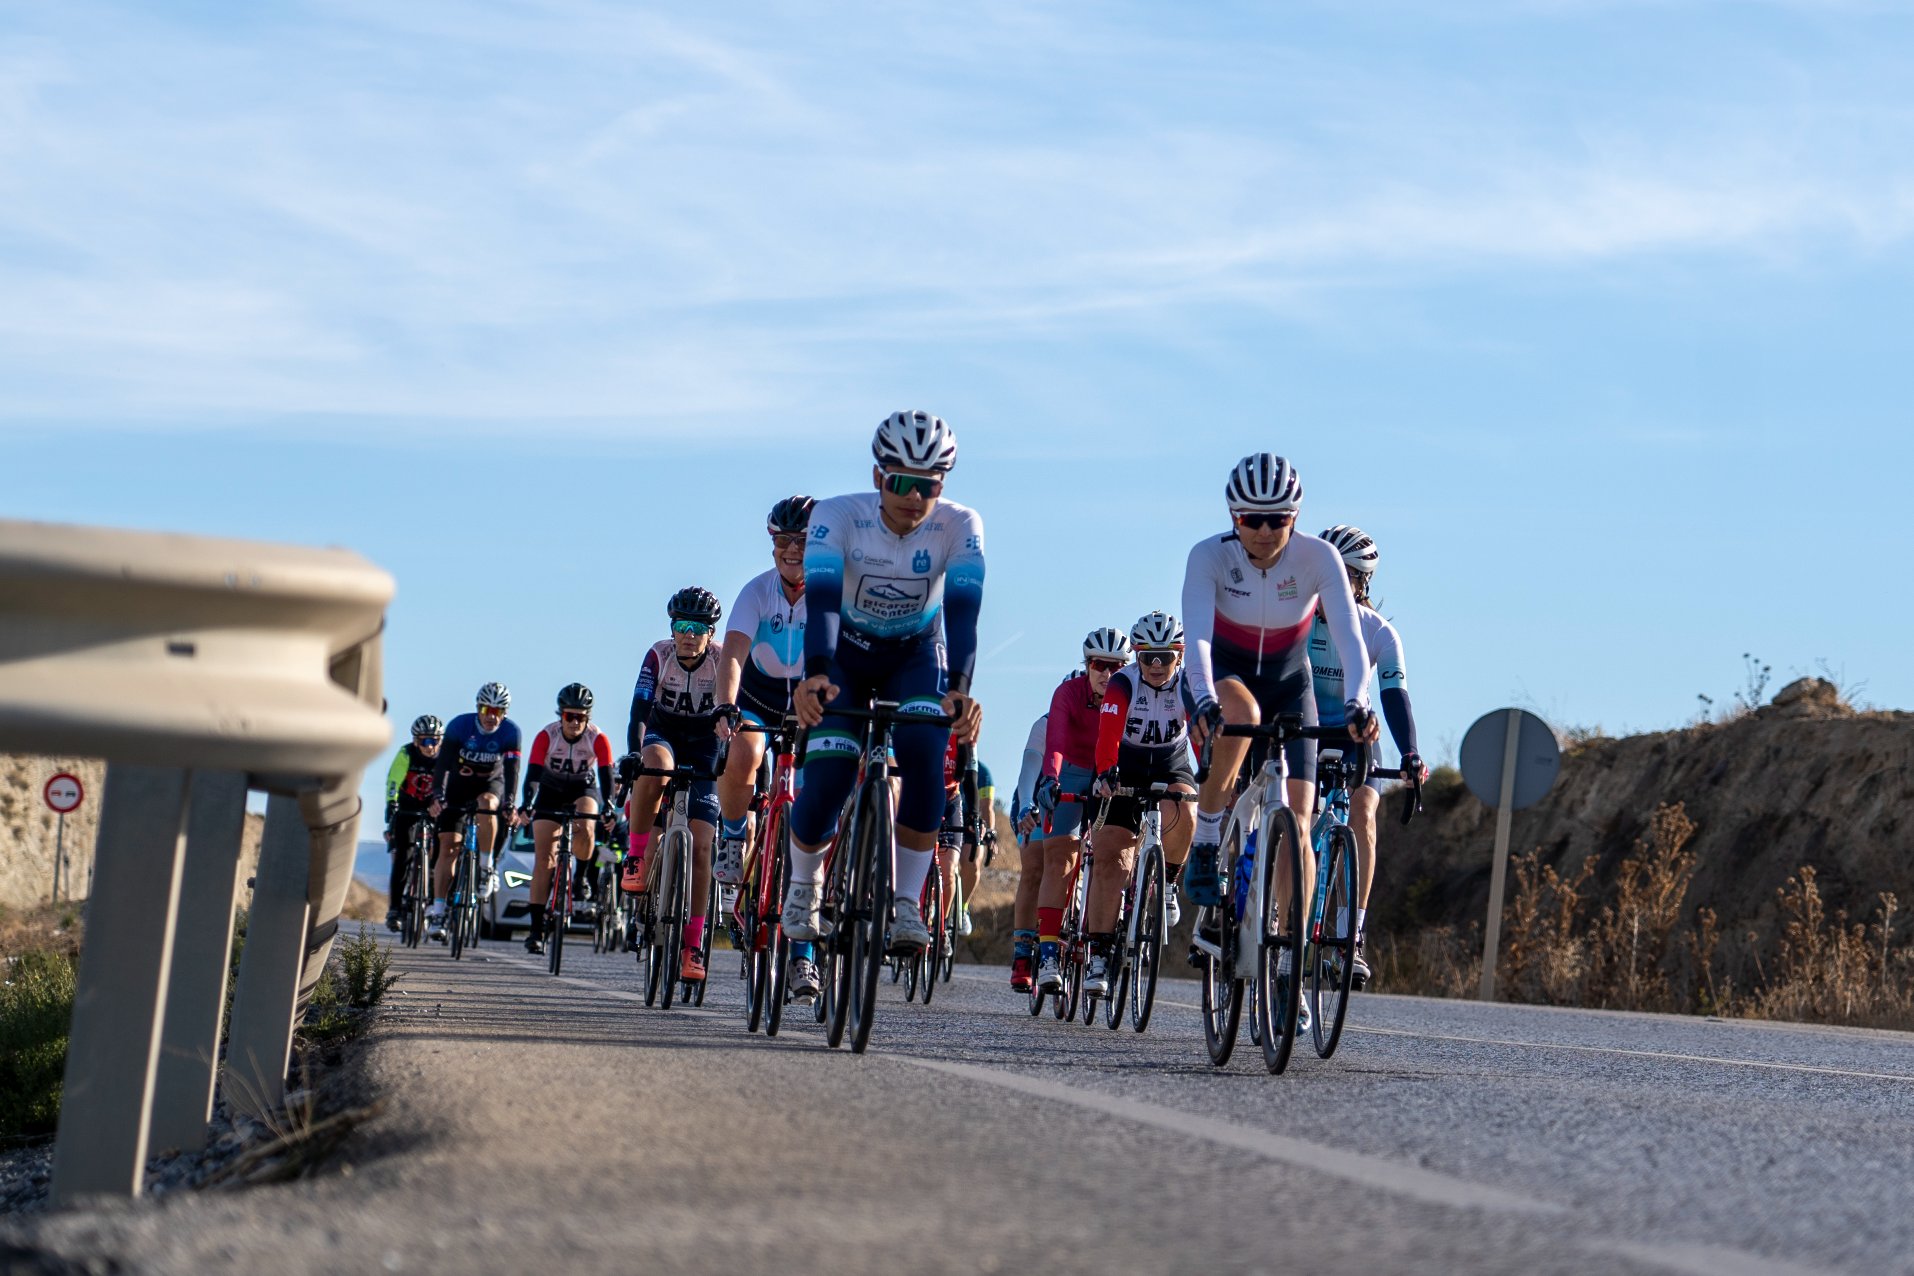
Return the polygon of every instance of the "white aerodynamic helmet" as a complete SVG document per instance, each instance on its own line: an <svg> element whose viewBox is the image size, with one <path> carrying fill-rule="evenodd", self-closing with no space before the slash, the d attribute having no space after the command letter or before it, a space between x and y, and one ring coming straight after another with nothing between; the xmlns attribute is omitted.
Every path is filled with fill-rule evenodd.
<svg viewBox="0 0 1914 1276"><path fill-rule="evenodd" d="M1347 525L1336 525L1324 531L1320 536L1338 551L1347 567L1366 576L1374 574L1379 560L1379 552L1373 539L1359 528Z"/></svg>
<svg viewBox="0 0 1914 1276"><path fill-rule="evenodd" d="M1130 638L1114 627L1103 627L1091 631L1084 639L1083 654L1085 659L1098 658L1115 659L1126 664L1132 656Z"/></svg>
<svg viewBox="0 0 1914 1276"><path fill-rule="evenodd" d="M1184 632L1182 624L1171 614L1158 610L1147 614L1139 619L1129 633L1134 647L1141 649L1164 649L1183 646Z"/></svg>
<svg viewBox="0 0 1914 1276"><path fill-rule="evenodd" d="M496 708L502 711L509 710L511 699L509 689L501 682L493 681L485 684L479 689L476 697L478 706Z"/></svg>
<svg viewBox="0 0 1914 1276"><path fill-rule="evenodd" d="M1266 513L1298 510L1304 492L1299 475L1286 459L1269 453L1259 453L1244 457L1233 470L1226 488L1228 507L1233 514Z"/></svg>
<svg viewBox="0 0 1914 1276"><path fill-rule="evenodd" d="M879 465L911 470L944 473L954 468L957 449L954 433L942 419L925 411L896 411L877 428L872 445L873 456Z"/></svg>

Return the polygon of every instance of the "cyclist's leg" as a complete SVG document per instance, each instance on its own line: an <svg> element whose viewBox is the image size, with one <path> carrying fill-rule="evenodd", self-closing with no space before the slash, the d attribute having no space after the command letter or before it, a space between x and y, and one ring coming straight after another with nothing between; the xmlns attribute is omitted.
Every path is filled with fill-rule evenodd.
<svg viewBox="0 0 1914 1276"><path fill-rule="evenodd" d="M1218 856L1224 818L1233 795L1236 777L1249 744L1247 739L1218 736L1211 751L1211 771L1201 787L1185 889L1193 903L1209 906L1220 900ZM1216 685L1217 698L1226 724L1241 725L1261 723L1263 711L1242 677L1219 670Z"/></svg>
<svg viewBox="0 0 1914 1276"><path fill-rule="evenodd" d="M636 848L639 831L652 829L658 818L665 781L662 777L647 775L638 778L632 787L630 802L630 824ZM676 766L675 755L669 742L655 732L648 732L643 743L640 762L647 768L668 769ZM648 890L649 871L645 885Z"/></svg>
<svg viewBox="0 0 1914 1276"><path fill-rule="evenodd" d="M1352 792L1350 823L1357 845L1357 856L1360 873L1358 888L1356 932L1358 938L1363 934L1367 903L1373 883L1376 866L1377 814L1381 796L1381 781L1372 779Z"/></svg>
<svg viewBox="0 0 1914 1276"><path fill-rule="evenodd" d="M1120 823L1113 815L1094 836L1095 870L1092 875L1087 904L1086 930L1093 938L1106 940L1114 934L1115 920L1122 894L1128 885L1134 870L1138 839L1136 830L1127 819ZM1132 818L1140 822L1140 813Z"/></svg>
<svg viewBox="0 0 1914 1276"><path fill-rule="evenodd" d="M1037 924L1040 962L1052 961L1058 957L1063 918L1077 865L1081 829L1088 813L1084 802L1059 802L1051 816L1050 835L1044 841L1042 882L1038 894ZM1088 793L1092 778L1089 770L1065 763L1061 769L1058 786L1062 792L1082 796Z"/></svg>
<svg viewBox="0 0 1914 1276"><path fill-rule="evenodd" d="M750 838L750 807L766 745L766 735L756 731L741 731L734 734L730 742L725 768L716 784L722 822L720 832L727 843L735 843L737 849L726 858L728 864L735 859L736 867L729 876L741 876L743 848ZM743 715L748 723L763 725L762 716L747 709Z"/></svg>
<svg viewBox="0 0 1914 1276"><path fill-rule="evenodd" d="M528 949L542 939L547 917L547 906L556 862L557 840L561 825L554 812L542 808L537 811L532 824L534 846L533 871L529 894L530 926L526 941Z"/></svg>
<svg viewBox="0 0 1914 1276"><path fill-rule="evenodd" d="M708 780L695 780L691 782L688 806L693 842L693 866L690 901L691 914L686 929L686 950L689 955L699 951L704 941L705 919L705 904L711 884L713 843L720 819L720 806L715 784ZM715 767L720 744L714 733L708 743L686 741L682 750L686 762L702 771L709 772Z"/></svg>
<svg viewBox="0 0 1914 1276"><path fill-rule="evenodd" d="M1286 798L1288 807L1295 814L1306 839L1311 825L1316 793L1315 779L1318 741L1298 738L1284 746L1287 769ZM1272 714L1301 713L1304 727L1315 727L1319 721L1312 687L1304 675L1284 683L1285 699L1274 706ZM1304 905L1306 912L1313 897L1314 881L1314 855L1299 847ZM1289 875L1279 871L1275 877L1278 909L1286 910L1289 905Z"/></svg>
<svg viewBox="0 0 1914 1276"><path fill-rule="evenodd" d="M500 822L496 814L501 804L502 786L498 788L488 788L479 794L476 800L481 811L495 814L481 814L478 818L478 843L482 859L480 867L481 871L489 866L489 857L501 847L501 835Z"/></svg>

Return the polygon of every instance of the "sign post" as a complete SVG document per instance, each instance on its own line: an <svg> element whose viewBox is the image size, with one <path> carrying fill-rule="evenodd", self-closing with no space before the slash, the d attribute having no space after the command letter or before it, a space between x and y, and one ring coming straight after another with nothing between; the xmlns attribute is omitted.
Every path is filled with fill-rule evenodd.
<svg viewBox="0 0 1914 1276"><path fill-rule="evenodd" d="M84 800L84 787L79 778L71 773L61 772L50 777L43 788L43 799L48 807L56 812L56 846L52 895L52 902L58 904L63 881L71 899L71 884L64 844L64 823L66 814L78 808Z"/></svg>
<svg viewBox="0 0 1914 1276"><path fill-rule="evenodd" d="M1553 732L1542 719L1515 707L1486 714L1472 725L1461 746L1460 759L1465 782L1478 799L1495 807L1497 814L1479 999L1494 1001L1497 961L1513 812L1531 805L1549 792L1559 771L1560 756Z"/></svg>

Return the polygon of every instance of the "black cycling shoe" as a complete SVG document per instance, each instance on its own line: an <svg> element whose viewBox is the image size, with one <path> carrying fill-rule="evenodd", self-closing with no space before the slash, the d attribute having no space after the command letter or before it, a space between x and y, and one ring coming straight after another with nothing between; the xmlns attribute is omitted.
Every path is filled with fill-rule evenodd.
<svg viewBox="0 0 1914 1276"><path fill-rule="evenodd" d="M1183 871L1183 891L1188 900L1199 907L1216 907L1222 902L1218 866L1220 847L1215 844L1197 844L1192 847Z"/></svg>
<svg viewBox="0 0 1914 1276"><path fill-rule="evenodd" d="M543 939L535 932L527 935L525 946L527 952L534 955L542 955L545 951Z"/></svg>

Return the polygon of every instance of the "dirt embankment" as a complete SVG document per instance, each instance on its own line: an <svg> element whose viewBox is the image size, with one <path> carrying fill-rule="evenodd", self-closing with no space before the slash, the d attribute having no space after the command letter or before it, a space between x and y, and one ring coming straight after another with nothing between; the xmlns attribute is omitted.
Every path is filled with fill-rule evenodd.
<svg viewBox="0 0 1914 1276"><path fill-rule="evenodd" d="M72 891L61 894L82 898L87 894L105 789L105 764L99 760L0 754L0 907L24 909L49 902L56 845L56 816L45 804L41 791L49 777L64 770L80 777L85 790L83 805L66 818L65 843ZM251 877L257 864L264 817L249 813L242 838L242 901L244 880Z"/></svg>
<svg viewBox="0 0 1914 1276"><path fill-rule="evenodd" d="M1511 856L1532 851L1567 879L1595 861L1591 885L1600 897L1662 803L1682 803L1696 830L1687 845L1698 861L1681 910L1689 921L1704 906L1719 916L1723 955L1732 965L1771 945L1781 926L1776 892L1805 865L1813 869L1829 910L1844 909L1855 922L1873 917L1883 891L1898 895L1904 920L1914 902L1914 713L1853 711L1827 683L1806 678L1782 690L1773 703L1732 721L1621 739L1597 739L1566 749L1557 786L1539 805L1513 816ZM1405 938L1434 926L1480 926L1487 906L1495 815L1456 781L1427 793L1425 815L1406 828L1397 823L1406 796L1394 792L1385 801L1381 859L1369 930ZM1897 942L1908 929L1896 920Z"/></svg>

